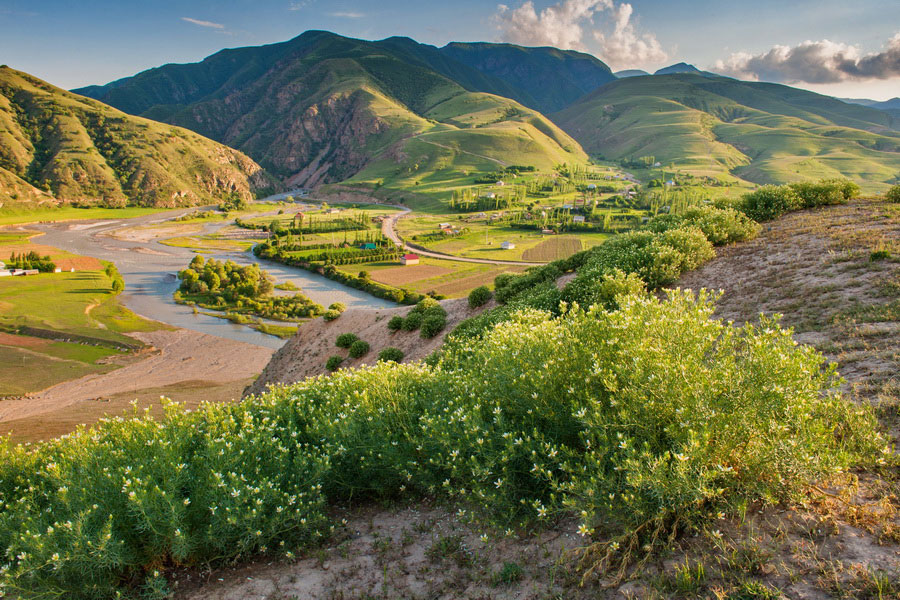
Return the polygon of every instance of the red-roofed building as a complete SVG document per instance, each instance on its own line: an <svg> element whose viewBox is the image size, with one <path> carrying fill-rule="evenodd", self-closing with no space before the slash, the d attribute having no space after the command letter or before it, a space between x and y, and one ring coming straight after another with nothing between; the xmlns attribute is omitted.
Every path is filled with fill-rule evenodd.
<svg viewBox="0 0 900 600"><path fill-rule="evenodd" d="M419 256L415 254L406 254L401 257L401 264L406 265L414 265L419 264Z"/></svg>

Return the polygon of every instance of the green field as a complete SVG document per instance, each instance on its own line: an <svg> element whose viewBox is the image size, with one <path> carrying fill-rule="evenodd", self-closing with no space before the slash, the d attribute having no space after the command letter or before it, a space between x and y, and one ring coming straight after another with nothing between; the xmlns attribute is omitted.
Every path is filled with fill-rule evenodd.
<svg viewBox="0 0 900 600"><path fill-rule="evenodd" d="M102 271L83 271L73 273L43 274L33 276L5 278L0 284L0 325L13 326L27 326L87 336L115 342L134 344L135 339L122 335L127 332L156 330L164 325L142 318L120 304L117 297L111 290L111 279Z"/></svg>
<svg viewBox="0 0 900 600"><path fill-rule="evenodd" d="M98 219L125 219L148 215L171 209L138 207L112 208L93 207L89 208L76 208L69 205L64 205L57 207L44 206L40 207L31 207L27 205L12 205L14 206L0 208L0 225L11 225L35 222Z"/></svg>

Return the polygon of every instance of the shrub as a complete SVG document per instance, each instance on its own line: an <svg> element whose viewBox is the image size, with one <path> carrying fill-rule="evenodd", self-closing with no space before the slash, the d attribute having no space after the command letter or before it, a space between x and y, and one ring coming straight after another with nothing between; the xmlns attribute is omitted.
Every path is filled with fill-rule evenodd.
<svg viewBox="0 0 900 600"><path fill-rule="evenodd" d="M742 199L741 210L751 218L759 222L768 221L776 218L787 212L801 208L801 200L793 189L786 186L765 185L753 192L743 195Z"/></svg>
<svg viewBox="0 0 900 600"><path fill-rule="evenodd" d="M846 202L843 185L833 182L822 181L817 183L806 182L789 184L790 189L794 191L800 201L801 208L810 208L818 206L840 204Z"/></svg>
<svg viewBox="0 0 900 600"><path fill-rule="evenodd" d="M330 309L325 311L323 315L323 319L329 322L334 320L338 318L342 313L332 309Z"/></svg>
<svg viewBox="0 0 900 600"><path fill-rule="evenodd" d="M342 363L345 358L340 355L331 355L327 360L325 365L326 369L330 371L334 371L338 369Z"/></svg>
<svg viewBox="0 0 900 600"><path fill-rule="evenodd" d="M355 358L359 358L363 356L369 352L370 348L369 343L362 340L355 340L349 348L349 353L350 357Z"/></svg>
<svg viewBox="0 0 900 600"><path fill-rule="evenodd" d="M885 198L888 202L895 203L900 203L900 184L891 187L885 194Z"/></svg>
<svg viewBox="0 0 900 600"><path fill-rule="evenodd" d="M343 313L347 308L345 304L341 302L333 302L328 308L329 310L333 310L339 312L339 313Z"/></svg>
<svg viewBox="0 0 900 600"><path fill-rule="evenodd" d="M689 207L682 215L683 224L695 226L700 229L707 238L713 245L718 246L748 240L756 236L759 231L759 225L746 215L734 209L720 209L713 207L698 207Z"/></svg>
<svg viewBox="0 0 900 600"><path fill-rule="evenodd" d="M446 326L446 317L438 314L433 314L424 317L421 327L421 338L432 338L442 331Z"/></svg>
<svg viewBox="0 0 900 600"><path fill-rule="evenodd" d="M416 305L414 309L417 312L425 313L429 310L444 310L441 305L439 301L433 298L426 296L419 301Z"/></svg>
<svg viewBox="0 0 900 600"><path fill-rule="evenodd" d="M402 328L406 331L414 331L421 327L424 318L421 312L411 311L403 320Z"/></svg>
<svg viewBox="0 0 900 600"><path fill-rule="evenodd" d="M569 310L556 319L542 311L518 310L482 336L445 351L433 366L385 363L283 386L235 404L206 404L191 413L169 405L163 417L117 418L34 447L0 442L0 550L4 557L0 586L6 596L80 599L138 595L138 588L164 598L167 582L155 572L162 565L218 564L262 553L292 556L329 536L328 502L422 494L460 500L498 526L550 523L555 516L577 515L585 537L600 528L624 548L639 548L673 532L702 529L718 511L737 511L748 504L799 499L807 485L839 470L895 459L878 433L871 408L843 400L835 372L813 348L795 345L790 332L771 320L737 329L712 318L712 299L674 290L662 303L653 297L623 297L618 311ZM619 556L612 545L590 549Z"/></svg>
<svg viewBox="0 0 900 600"><path fill-rule="evenodd" d="M382 362L395 362L399 363L404 357L404 353L399 349L395 347L387 347L382 350L379 354L378 360Z"/></svg>
<svg viewBox="0 0 900 600"><path fill-rule="evenodd" d="M492 295L490 289L486 286L482 285L482 286L477 287L471 291L468 297L468 304L470 308L476 308L484 305L491 299Z"/></svg>
<svg viewBox="0 0 900 600"><path fill-rule="evenodd" d="M350 348L352 344L358 340L358 336L352 333L344 333L337 336L336 340L335 345L340 348Z"/></svg>
<svg viewBox="0 0 900 600"><path fill-rule="evenodd" d="M388 321L387 326L388 329L393 332L399 331L403 327L404 319L400 315L395 315Z"/></svg>

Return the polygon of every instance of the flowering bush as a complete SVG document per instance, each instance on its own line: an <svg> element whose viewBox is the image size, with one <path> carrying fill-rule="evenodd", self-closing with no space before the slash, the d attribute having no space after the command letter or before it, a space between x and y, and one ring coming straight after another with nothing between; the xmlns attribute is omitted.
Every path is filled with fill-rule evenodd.
<svg viewBox="0 0 900 600"><path fill-rule="evenodd" d="M707 238L714 246L718 246L751 239L757 235L760 226L744 214L731 208L718 208L710 206L695 206L687 209L680 215L663 215L655 217L647 224L646 229L659 233L672 229L687 226L695 226L701 230Z"/></svg>
<svg viewBox="0 0 900 600"><path fill-rule="evenodd" d="M740 209L751 218L759 222L772 220L788 212L796 210L802 206L802 201L795 191L787 186L766 185L743 196Z"/></svg>

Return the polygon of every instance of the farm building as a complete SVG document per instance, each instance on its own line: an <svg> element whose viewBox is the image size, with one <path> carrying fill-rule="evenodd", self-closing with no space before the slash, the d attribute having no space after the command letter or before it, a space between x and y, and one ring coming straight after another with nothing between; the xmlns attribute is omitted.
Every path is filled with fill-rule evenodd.
<svg viewBox="0 0 900 600"><path fill-rule="evenodd" d="M451 227L451 224L446 222L439 224L439 229L443 230L452 228Z"/></svg>
<svg viewBox="0 0 900 600"><path fill-rule="evenodd" d="M555 233L554 230L550 229L542 229L541 233L545 235L551 235Z"/></svg>
<svg viewBox="0 0 900 600"><path fill-rule="evenodd" d="M597 186L596 184L592 183L587 185L587 189L590 190L596 190Z"/></svg>
<svg viewBox="0 0 900 600"><path fill-rule="evenodd" d="M415 254L406 254L401 257L401 264L406 265L415 265L419 264L419 256Z"/></svg>
<svg viewBox="0 0 900 600"><path fill-rule="evenodd" d="M368 242L370 243L363 243L359 245L359 248L365 250L372 250L376 249L376 244L374 243Z"/></svg>
<svg viewBox="0 0 900 600"><path fill-rule="evenodd" d="M5 269L0 269L0 277L7 276L11 276L12 274L13 273L9 270Z"/></svg>
<svg viewBox="0 0 900 600"><path fill-rule="evenodd" d="M505 186L505 182L501 180L502 181L497 181L496 185L501 187L504 186Z"/></svg>
<svg viewBox="0 0 900 600"><path fill-rule="evenodd" d="M509 241L505 241L501 243L501 248L505 250L515 249L515 244Z"/></svg>
<svg viewBox="0 0 900 600"><path fill-rule="evenodd" d="M581 215L577 215L573 217L573 222L578 223L584 223L585 221L585 217Z"/></svg>

